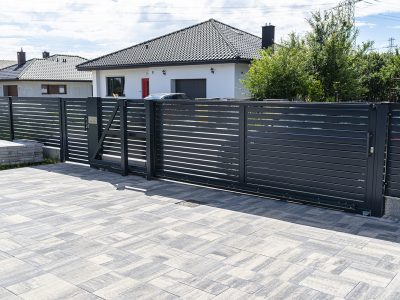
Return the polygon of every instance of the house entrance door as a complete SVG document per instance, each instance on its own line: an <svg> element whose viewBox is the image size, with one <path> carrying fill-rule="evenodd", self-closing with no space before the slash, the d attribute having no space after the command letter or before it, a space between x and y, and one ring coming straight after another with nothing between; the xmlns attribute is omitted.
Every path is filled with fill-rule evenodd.
<svg viewBox="0 0 400 300"><path fill-rule="evenodd" d="M18 97L18 89L17 85L4 85L3 90L4 96L13 96Z"/></svg>

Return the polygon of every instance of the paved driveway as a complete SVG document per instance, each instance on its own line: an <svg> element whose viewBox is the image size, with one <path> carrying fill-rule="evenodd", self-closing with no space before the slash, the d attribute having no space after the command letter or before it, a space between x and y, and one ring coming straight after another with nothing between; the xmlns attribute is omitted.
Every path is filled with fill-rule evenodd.
<svg viewBox="0 0 400 300"><path fill-rule="evenodd" d="M280 299L326 299L341 298L358 299L363 298L400 299L400 225L392 221L365 217L340 212L163 181L147 181L139 177L127 177L70 164L58 164L49 166L0 171L0 299L145 299L247 299L265 298Z"/></svg>

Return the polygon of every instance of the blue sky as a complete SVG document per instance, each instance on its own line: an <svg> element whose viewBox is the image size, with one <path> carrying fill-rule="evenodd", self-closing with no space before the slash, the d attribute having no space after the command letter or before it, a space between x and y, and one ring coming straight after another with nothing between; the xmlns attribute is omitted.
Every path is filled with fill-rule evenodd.
<svg viewBox="0 0 400 300"><path fill-rule="evenodd" d="M168 1L146 0L0 0L0 59L16 59L16 51L22 47L27 53L27 58L40 57L43 50L55 53L74 54L89 58L100 56L187 26L213 18L260 36L262 25L270 22L276 26L277 41L293 31L303 35L307 28L306 18L310 16L310 11L330 9L341 1L329 0L300 1L284 0L279 1L239 0L198 0L194 1L180 0ZM359 41L374 40L376 49L385 51L390 37L395 38L395 44L400 44L400 7L399 0L367 0L357 4L356 15L357 25L360 32Z"/></svg>
<svg viewBox="0 0 400 300"><path fill-rule="evenodd" d="M357 19L359 23L361 22L366 24L366 25L359 27L360 34L359 35L359 41L370 40L375 41L375 48L381 51L387 51L389 43L389 38L394 38L394 45L400 45L400 13L386 13L384 14L380 14L363 17Z"/></svg>

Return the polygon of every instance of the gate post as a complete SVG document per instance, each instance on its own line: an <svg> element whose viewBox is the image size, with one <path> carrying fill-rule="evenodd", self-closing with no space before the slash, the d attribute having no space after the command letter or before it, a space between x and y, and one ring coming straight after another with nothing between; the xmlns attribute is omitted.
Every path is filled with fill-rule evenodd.
<svg viewBox="0 0 400 300"><path fill-rule="evenodd" d="M9 136L11 141L13 141L15 139L14 126L13 109L13 101L12 97L8 97L8 104L9 122Z"/></svg>
<svg viewBox="0 0 400 300"><path fill-rule="evenodd" d="M92 167L92 162L94 153L96 153L97 149L97 145L100 139L102 128L102 112L101 97L88 97L87 100L87 105L88 127L88 150L89 162Z"/></svg>
<svg viewBox="0 0 400 300"><path fill-rule="evenodd" d="M64 163L67 159L68 155L68 150L67 131L67 127L66 108L66 104L65 99L59 98L59 109L60 129L60 161Z"/></svg>
<svg viewBox="0 0 400 300"><path fill-rule="evenodd" d="M155 177L155 167L156 155L155 151L156 147L155 142L155 102L151 100L145 100L146 120L146 166L147 170L146 175L147 180L150 180Z"/></svg>
<svg viewBox="0 0 400 300"><path fill-rule="evenodd" d="M373 153L373 167L371 171L373 172L372 181L372 187L370 190L372 193L371 198L371 215L377 217L383 216L385 207L384 198L385 187L386 165L387 141L389 125L389 118L390 108L388 103L376 104L376 111L375 116L373 137L370 151Z"/></svg>
<svg viewBox="0 0 400 300"><path fill-rule="evenodd" d="M127 124L127 101L124 99L119 99L120 117L120 132L121 154L121 169L123 177L128 175L128 145Z"/></svg>
<svg viewBox="0 0 400 300"><path fill-rule="evenodd" d="M240 104L239 107L239 147L240 151L239 158L239 178L240 184L245 184L246 180L246 159L247 137L246 139L247 131L247 105L245 104Z"/></svg>

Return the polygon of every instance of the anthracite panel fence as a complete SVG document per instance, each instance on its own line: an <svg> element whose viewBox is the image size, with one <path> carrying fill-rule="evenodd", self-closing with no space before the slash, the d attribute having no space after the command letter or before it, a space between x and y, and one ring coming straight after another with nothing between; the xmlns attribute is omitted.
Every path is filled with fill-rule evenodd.
<svg viewBox="0 0 400 300"><path fill-rule="evenodd" d="M44 98L9 98L0 98L0 139L35 139L47 145L61 148L61 160L87 163L96 168L102 168L118 172L124 175L133 174L144 175L148 178L164 178L259 194L279 198L329 206L376 216L383 216L385 196L400 198L400 105L391 103L308 103L264 101L166 100L141 100L100 98L76 99Z"/></svg>

